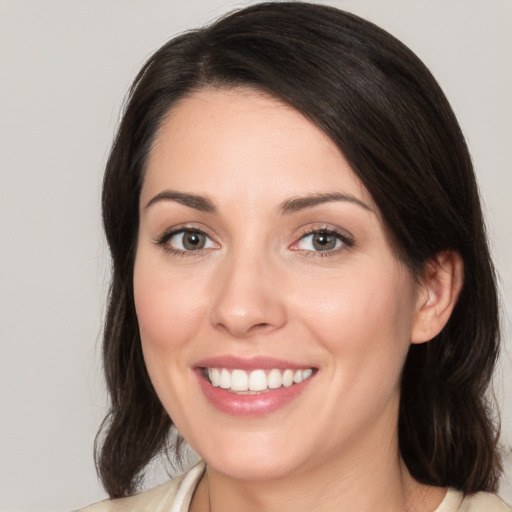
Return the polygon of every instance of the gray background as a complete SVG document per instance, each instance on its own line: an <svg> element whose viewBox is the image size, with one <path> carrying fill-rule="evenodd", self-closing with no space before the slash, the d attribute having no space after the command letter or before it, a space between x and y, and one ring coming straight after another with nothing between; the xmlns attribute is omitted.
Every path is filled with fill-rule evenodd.
<svg viewBox="0 0 512 512"><path fill-rule="evenodd" d="M95 474L92 456L93 437L106 408L99 356L99 337L109 273L109 261L102 237L99 215L99 199L102 171L118 120L122 99L139 66L161 44L176 33L202 24L230 9L248 4L226 0L159 1L153 0L0 0L0 461L0 508L3 512L71 510L105 497ZM500 275L506 344L495 388L501 404L507 471L500 493L512 502L512 387L511 376L512 247L511 243L512 143L512 4L510 0L335 0L325 2L351 11L375 22L402 39L427 63L447 93L467 137L481 185L492 245Z"/></svg>

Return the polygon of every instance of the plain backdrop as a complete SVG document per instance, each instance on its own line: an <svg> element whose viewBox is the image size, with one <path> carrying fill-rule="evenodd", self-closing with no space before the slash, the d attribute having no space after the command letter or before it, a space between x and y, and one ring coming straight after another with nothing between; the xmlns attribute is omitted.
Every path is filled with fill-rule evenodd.
<svg viewBox="0 0 512 512"><path fill-rule="evenodd" d="M248 4L226 0L0 0L0 441L0 508L1 512L70 511L105 497L95 474L92 452L93 437L105 412L106 400L101 372L99 340L109 273L109 258L101 233L99 200L102 171L118 121L124 93L144 60L171 36L204 23L229 10ZM379 24L404 41L425 61L444 88L463 127L473 156L485 205L491 242L500 276L505 347L495 388L502 408L503 444L508 469L499 493L512 502L512 421L511 342L512 249L510 196L512 192L512 2L508 0L334 0L325 2L353 12Z"/></svg>

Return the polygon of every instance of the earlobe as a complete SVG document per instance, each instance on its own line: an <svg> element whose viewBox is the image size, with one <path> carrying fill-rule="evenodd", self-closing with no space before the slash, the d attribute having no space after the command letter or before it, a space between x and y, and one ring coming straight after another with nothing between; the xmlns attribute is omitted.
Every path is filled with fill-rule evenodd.
<svg viewBox="0 0 512 512"><path fill-rule="evenodd" d="M429 341L439 334L448 321L454 308L463 285L464 268L462 259L458 252L449 250L439 253L426 263L424 274L418 295L416 313L411 334L411 343L421 343Z"/></svg>

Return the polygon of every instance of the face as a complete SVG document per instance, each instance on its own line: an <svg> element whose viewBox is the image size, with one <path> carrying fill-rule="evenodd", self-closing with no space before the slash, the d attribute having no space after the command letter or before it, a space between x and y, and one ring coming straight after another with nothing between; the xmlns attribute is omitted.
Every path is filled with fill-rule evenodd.
<svg viewBox="0 0 512 512"><path fill-rule="evenodd" d="M270 479L354 459L367 452L374 457L376 447L396 442L400 374L410 342L417 306L418 289L409 271L394 257L375 203L332 141L297 111L275 99L250 90L207 90L197 92L178 103L165 119L150 154L140 199L140 226L134 274L135 301L146 365L159 398L186 440L215 470L240 479Z"/></svg>

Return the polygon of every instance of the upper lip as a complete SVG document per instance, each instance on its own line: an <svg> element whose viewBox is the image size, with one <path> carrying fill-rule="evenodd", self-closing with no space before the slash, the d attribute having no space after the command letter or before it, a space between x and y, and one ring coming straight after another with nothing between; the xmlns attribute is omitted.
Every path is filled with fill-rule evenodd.
<svg viewBox="0 0 512 512"><path fill-rule="evenodd" d="M276 368L281 369L300 369L313 368L313 365L298 363L282 359L265 356L255 356L247 358L243 358L230 355L221 355L199 360L192 366L195 368L220 368L249 370L263 369L263 370Z"/></svg>

